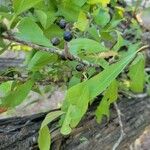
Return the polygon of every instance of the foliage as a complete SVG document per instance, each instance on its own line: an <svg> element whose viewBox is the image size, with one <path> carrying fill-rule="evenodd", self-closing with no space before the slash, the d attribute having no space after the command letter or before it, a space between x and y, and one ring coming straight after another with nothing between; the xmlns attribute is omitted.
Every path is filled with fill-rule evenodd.
<svg viewBox="0 0 150 150"><path fill-rule="evenodd" d="M145 62L144 54L138 51L140 44L141 29L137 22L134 18L131 19L132 14L131 9L125 7L116 0L79 0L81 1L71 0L15 0L1 6L0 7L0 30L1 34L0 41L0 52L1 54L9 48L14 49L23 49L26 53L26 66L24 70L19 72L20 76L25 74L27 76L26 80L19 80L20 77L17 73L17 77L12 81L3 82L0 86L0 92L5 91L2 96L0 102L0 108L9 108L9 109L18 105L25 99L31 90L38 91L37 82L46 79L52 79L54 82L63 80L63 85L67 85L67 93L61 108L61 111L52 112L47 115L42 124L39 133L38 143L41 150L46 150L50 149L51 138L49 132L48 124L57 118L61 119L59 126L62 134L66 135L70 133L72 129L76 127L87 111L89 106L94 102L99 95L101 95L103 99L98 99L99 103L95 112L98 124L100 123L104 114L109 118L110 114L109 109L111 104L112 104L118 99L119 91L127 88L133 92L138 93L142 93L146 82L149 82L148 76L144 72ZM19 39L20 43L17 42L9 37L7 42L5 39L6 31L11 31L13 37ZM129 86L124 85L124 81L129 82ZM4 77L9 74L0 73ZM38 48L34 46L38 44ZM127 69L128 73L125 73Z"/></svg>

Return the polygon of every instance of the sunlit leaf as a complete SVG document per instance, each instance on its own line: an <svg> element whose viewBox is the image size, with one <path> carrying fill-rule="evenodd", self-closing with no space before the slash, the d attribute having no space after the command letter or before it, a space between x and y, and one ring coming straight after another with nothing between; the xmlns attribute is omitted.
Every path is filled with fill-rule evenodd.
<svg viewBox="0 0 150 150"><path fill-rule="evenodd" d="M51 141L51 137L49 131L50 133L48 126L44 126L41 130L40 128L38 141L38 145L40 149L41 150L50 150Z"/></svg>
<svg viewBox="0 0 150 150"><path fill-rule="evenodd" d="M20 39L25 41L30 42L44 46L48 47L52 46L49 40L44 36L43 32L40 28L34 21L29 18L26 18L22 19L19 23L18 27L19 31L20 32L16 33L16 36Z"/></svg>
<svg viewBox="0 0 150 150"><path fill-rule="evenodd" d="M129 74L128 74L131 81L130 82L130 89L134 92L138 93L143 92L145 80L145 70L144 72L145 64L145 56L144 58L143 54L139 54L137 58L135 60L131 65L129 69Z"/></svg>
<svg viewBox="0 0 150 150"><path fill-rule="evenodd" d="M26 98L30 91L34 83L34 81L30 80L26 82L25 83L18 86L14 91L10 91L8 95L3 98L2 99L2 105L5 106L10 107L14 107L18 105Z"/></svg>

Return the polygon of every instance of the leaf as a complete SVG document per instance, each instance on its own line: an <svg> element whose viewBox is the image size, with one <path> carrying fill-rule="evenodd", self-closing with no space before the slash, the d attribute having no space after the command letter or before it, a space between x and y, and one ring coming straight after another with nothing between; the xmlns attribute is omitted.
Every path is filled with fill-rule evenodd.
<svg viewBox="0 0 150 150"><path fill-rule="evenodd" d="M60 111L53 111L55 112L51 112L47 114L41 125L41 129L45 126L46 126L50 123L55 119L62 115L64 112Z"/></svg>
<svg viewBox="0 0 150 150"><path fill-rule="evenodd" d="M110 113L109 110L110 105L109 104L107 100L107 97L104 96L101 101L99 107L98 105L97 109L95 113L97 122L100 123L101 123L102 119L103 116L107 116L109 118Z"/></svg>
<svg viewBox="0 0 150 150"><path fill-rule="evenodd" d="M122 34L118 31L116 31L117 35L117 42L114 46L113 49L114 51L118 51L119 50L121 46L123 46L124 39L123 38L121 35Z"/></svg>
<svg viewBox="0 0 150 150"><path fill-rule="evenodd" d="M132 50L132 54L130 51L130 55L128 55L124 58L118 62L107 67L102 72L90 79L76 85L70 88L67 92L64 103L63 104L62 110L66 113L62 119L62 124L61 133L66 134L63 132L65 128L67 131L71 131L70 129L76 126L79 122L83 116L86 111L88 107L88 103L97 96L103 92L122 71L131 61L135 56L137 52L138 51ZM130 48L138 48L133 46Z"/></svg>
<svg viewBox="0 0 150 150"><path fill-rule="evenodd" d="M99 42L101 37L96 27L94 26L93 26L89 28L88 31L88 32L93 39Z"/></svg>
<svg viewBox="0 0 150 150"><path fill-rule="evenodd" d="M41 125L41 127L39 131L38 143L40 150L49 150L50 148L51 142L50 133L49 129L47 125L53 121L55 119L62 115L64 112L60 111L53 111L55 112L51 112L47 114Z"/></svg>
<svg viewBox="0 0 150 150"><path fill-rule="evenodd" d="M118 97L118 84L116 80L115 79L107 89L105 92L103 97L100 103L100 104L97 108L97 109L95 113L97 120L98 123L102 123L101 122L103 115L106 115L109 119L110 111L109 113L110 104L116 101Z"/></svg>
<svg viewBox="0 0 150 150"><path fill-rule="evenodd" d="M17 15L29 9L37 4L43 0L31 0L33 1L29 0L13 0L13 5L15 14Z"/></svg>
<svg viewBox="0 0 150 150"><path fill-rule="evenodd" d="M55 14L54 12L47 11L47 12L40 10L35 10L34 12L40 22L44 29L48 29L47 28L51 26L49 25L52 25L55 20L56 19Z"/></svg>
<svg viewBox="0 0 150 150"><path fill-rule="evenodd" d="M51 54L47 52L37 51L39 52L36 52L34 56L32 58L28 65L28 70L34 71L38 71L39 70L43 67L49 63L53 63L57 60L57 56Z"/></svg>
<svg viewBox="0 0 150 150"><path fill-rule="evenodd" d="M58 15L63 16L64 16L66 20L72 22L76 22L78 18L81 8L73 3L69 0L68 2L67 0L67 4L62 3L65 5L59 5L58 8L59 6L58 11Z"/></svg>
<svg viewBox="0 0 150 150"><path fill-rule="evenodd" d="M95 4L99 4L98 3L105 7L106 6L108 6L106 5L110 3L110 0L88 0L87 3L89 4L93 4L91 5Z"/></svg>
<svg viewBox="0 0 150 150"><path fill-rule="evenodd" d="M100 9L97 15L94 17L94 21L99 25L103 27L107 25L107 24L110 20L110 16L108 11L104 9Z"/></svg>
<svg viewBox="0 0 150 150"><path fill-rule="evenodd" d="M70 52L75 55L78 55L76 54L81 53L81 50L85 50L85 52L90 53L101 52L106 50L105 46L104 46L101 44L93 40L85 38L77 38L79 39L75 39L70 42L69 43Z"/></svg>
<svg viewBox="0 0 150 150"><path fill-rule="evenodd" d="M86 15L82 10L79 15L78 20L74 25L74 27L80 30L80 31L84 31L88 28L89 24L89 20L88 20Z"/></svg>
<svg viewBox="0 0 150 150"><path fill-rule="evenodd" d="M0 84L0 95L4 97L5 96L10 92L12 84L12 81L8 81L6 82L2 82L4 83Z"/></svg>
<svg viewBox="0 0 150 150"><path fill-rule="evenodd" d="M39 132L38 143L39 149L42 150L50 150L51 141L51 137L49 131L50 133L48 126L44 126Z"/></svg>
<svg viewBox="0 0 150 150"><path fill-rule="evenodd" d="M79 0L81 1L72 0L72 2L76 5L80 6L81 7L85 4L87 0Z"/></svg>
<svg viewBox="0 0 150 150"><path fill-rule="evenodd" d="M48 47L49 47L53 46L51 45L49 40L44 36L43 32L40 28L32 19L28 18L26 18L22 19L19 23L18 27L19 31L19 33L16 33L17 38L18 38L25 41L34 43L40 45Z"/></svg>
<svg viewBox="0 0 150 150"><path fill-rule="evenodd" d="M134 92L138 93L143 92L145 80L145 70L144 72L145 64L145 59L143 55L144 54L139 54L138 56L131 65L129 69L129 73L128 75L131 81L130 84L130 89Z"/></svg>
<svg viewBox="0 0 150 150"><path fill-rule="evenodd" d="M39 20L41 24L44 28L46 28L47 22L47 15L44 11L40 10L35 10L34 14L35 12L35 14Z"/></svg>
<svg viewBox="0 0 150 150"><path fill-rule="evenodd" d="M77 84L78 82L79 84L81 79L78 77L74 76L70 79L69 84L69 88Z"/></svg>
<svg viewBox="0 0 150 150"><path fill-rule="evenodd" d="M78 84L78 88L75 86L71 87L68 91L66 98L66 101L68 101L70 105L69 106L66 116L66 117L62 125L61 132L61 133L65 135L70 133L71 130L69 129L75 127L79 122L83 115L85 114L88 107L89 99L89 90L87 86L82 85Z"/></svg>
<svg viewBox="0 0 150 150"><path fill-rule="evenodd" d="M18 105L26 98L30 91L34 83L32 80L30 80L28 81L23 84L18 86L14 91L10 91L10 92L6 97L2 98L2 105L5 106L10 107L14 107Z"/></svg>

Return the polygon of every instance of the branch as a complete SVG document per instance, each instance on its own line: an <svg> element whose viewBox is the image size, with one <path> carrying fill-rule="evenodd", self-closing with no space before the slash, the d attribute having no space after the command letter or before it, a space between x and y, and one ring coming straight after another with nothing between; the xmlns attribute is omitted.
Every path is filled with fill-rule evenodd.
<svg viewBox="0 0 150 150"><path fill-rule="evenodd" d="M12 77L4 76L0 76L0 84L4 82L17 80L18 81L23 82L23 83L27 81L29 79L26 77ZM56 81L52 79L48 78L47 79L41 80L36 81L36 84L45 85L49 85L51 83L59 84L60 83L64 83L64 81L62 80L56 80Z"/></svg>
<svg viewBox="0 0 150 150"><path fill-rule="evenodd" d="M4 34L6 35L2 35L2 38L6 39L10 41L16 42L23 45L26 45L33 48L34 49L48 52L56 54L59 56L62 56L63 54L64 53L57 48L52 47L54 48L49 48L37 45L29 42L23 41L13 36L11 35L13 34L7 34L9 35ZM98 64L94 64L89 62L85 60L83 60L77 56L71 55L70 53L72 60L74 60L78 62L83 64L88 67L99 67L99 66Z"/></svg>

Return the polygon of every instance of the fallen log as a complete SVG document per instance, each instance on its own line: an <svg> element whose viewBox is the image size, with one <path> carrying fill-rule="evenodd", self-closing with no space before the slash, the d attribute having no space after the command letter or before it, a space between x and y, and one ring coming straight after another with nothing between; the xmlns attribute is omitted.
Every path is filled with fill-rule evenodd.
<svg viewBox="0 0 150 150"><path fill-rule="evenodd" d="M121 134L120 130L120 126L118 120L118 116L113 106L112 105L111 112L111 116L108 122L105 118L101 124L97 124L93 115L95 107L93 105L87 114L77 128L72 131L71 135L65 137L60 134L59 130L56 126L57 120L56 120L49 125L51 131L52 141L52 150L58 150L56 149L67 150L85 150L83 149L90 150L111 150L114 145L117 141ZM10 118L0 120L0 149L3 150L38 150L37 141L38 132L41 123L47 113L41 113L43 114L38 114L30 116ZM118 106L122 114L122 120L123 128L125 135L121 143L118 148L118 150L129 149L129 147L135 140L135 139L139 137L144 130L150 123L150 96L145 98L139 98L133 99L123 98L119 101Z"/></svg>

